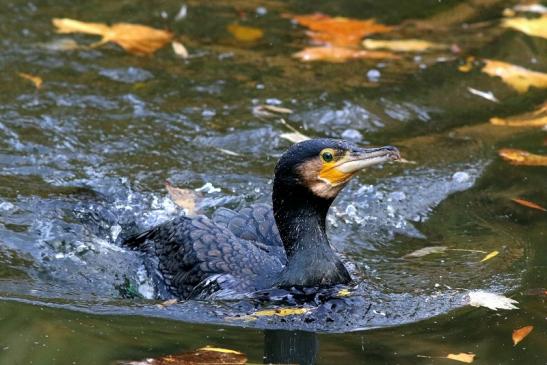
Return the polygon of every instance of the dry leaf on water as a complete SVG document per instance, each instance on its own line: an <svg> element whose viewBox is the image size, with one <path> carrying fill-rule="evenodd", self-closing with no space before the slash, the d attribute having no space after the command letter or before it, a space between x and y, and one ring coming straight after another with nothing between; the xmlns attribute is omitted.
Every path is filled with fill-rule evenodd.
<svg viewBox="0 0 547 365"><path fill-rule="evenodd" d="M188 352L151 359L147 359L139 361L133 361L121 362L121 364L130 365L212 365L230 364L233 365L247 363L247 358L245 354L234 350L212 347L207 346L196 350L192 352Z"/></svg>
<svg viewBox="0 0 547 365"><path fill-rule="evenodd" d="M251 27L247 26L243 26L236 23L232 23L227 26L227 30L239 41L244 42L254 42L262 38L264 33L260 28Z"/></svg>
<svg viewBox="0 0 547 365"><path fill-rule="evenodd" d="M534 328L533 326L529 325L518 329L514 330L512 334L512 338L514 345L515 346L531 333Z"/></svg>
<svg viewBox="0 0 547 365"><path fill-rule="evenodd" d="M543 88L547 88L547 74L529 70L525 68L507 63L499 61L484 59L485 66L482 69L483 72L491 76L496 76L501 78L505 83L514 88L517 92L522 93L526 92L530 87Z"/></svg>
<svg viewBox="0 0 547 365"><path fill-rule="evenodd" d="M505 160L514 165L535 166L547 166L547 156L545 155L532 154L532 153L523 150L515 149L505 148L498 151L499 155Z"/></svg>
<svg viewBox="0 0 547 365"><path fill-rule="evenodd" d="M547 212L547 209L533 202L526 200L518 198L513 198L512 201L518 204L529 208L536 209L542 211Z"/></svg>
<svg viewBox="0 0 547 365"><path fill-rule="evenodd" d="M304 141L311 139L310 138L298 132L291 132L289 133L284 133L280 134L280 137L285 139L293 143L298 143Z"/></svg>
<svg viewBox="0 0 547 365"><path fill-rule="evenodd" d="M178 57L185 59L189 57L189 54L186 48L182 43L177 41L173 41L171 44L174 52Z"/></svg>
<svg viewBox="0 0 547 365"><path fill-rule="evenodd" d="M377 23L372 19L363 20L340 17L331 17L327 15L318 13L307 15L289 15L295 22L310 29L308 36L317 44L345 47L358 47L362 38L367 35L377 33L383 33L392 31L392 27Z"/></svg>
<svg viewBox="0 0 547 365"><path fill-rule="evenodd" d="M494 257L498 255L499 253L499 251L493 251L489 253L479 262L483 262L489 260Z"/></svg>
<svg viewBox="0 0 547 365"><path fill-rule="evenodd" d="M261 117L278 117L282 114L291 114L294 112L290 109L272 105L259 105L254 107L253 107L252 111L254 116Z"/></svg>
<svg viewBox="0 0 547 365"><path fill-rule="evenodd" d="M172 41L173 35L171 32L165 31L142 25L126 23L117 23L110 26L103 23L88 23L66 18L54 18L52 21L58 33L82 33L99 35L103 38L94 45L98 46L108 42L116 43L130 53L141 55L151 54L161 48L168 43Z"/></svg>
<svg viewBox="0 0 547 365"><path fill-rule="evenodd" d="M21 72L17 75L24 79L28 80L32 82L36 88L36 89L40 89L43 83L43 81L41 77Z"/></svg>
<svg viewBox="0 0 547 365"><path fill-rule="evenodd" d="M176 299L170 299L165 301L164 301L161 303L157 304L157 307L162 308L166 308L173 305L177 303L179 301Z"/></svg>
<svg viewBox="0 0 547 365"><path fill-rule="evenodd" d="M515 300L498 294L482 291L472 291L468 293L469 305L477 307L485 307L495 311L499 309L503 309L508 310L519 309L514 305L519 303Z"/></svg>
<svg viewBox="0 0 547 365"><path fill-rule="evenodd" d="M360 59L399 59L399 57L391 52L383 51L375 51L359 50L351 48L339 47L308 47L292 55L304 62L317 61L325 61L335 63L342 63L349 60Z"/></svg>
<svg viewBox="0 0 547 365"><path fill-rule="evenodd" d="M432 359L449 359L465 363L471 363L474 361L474 357L477 356L473 353L459 353L457 354L448 354L447 356L443 357L439 356L417 355L417 357Z"/></svg>
<svg viewBox="0 0 547 365"><path fill-rule="evenodd" d="M397 52L423 52L431 50L443 50L451 48L449 45L431 42L418 39L390 40L384 40L366 39L361 43L365 48L373 50L382 49L390 50Z"/></svg>
<svg viewBox="0 0 547 365"><path fill-rule="evenodd" d="M541 37L542 38L547 39L547 14L537 18L530 18L518 17L514 18L504 19L501 26L508 28L512 28L531 36Z"/></svg>
<svg viewBox="0 0 547 365"><path fill-rule="evenodd" d="M421 257L431 254L442 253L446 251L448 247L444 246L429 246L431 247L426 247L412 252L402 257L406 258L410 258Z"/></svg>
<svg viewBox="0 0 547 365"><path fill-rule="evenodd" d="M541 105L538 109L530 113L525 114L520 116L507 118L502 118L494 117L490 119L490 123L494 125L513 127L542 127L547 126L547 102Z"/></svg>
<svg viewBox="0 0 547 365"><path fill-rule="evenodd" d="M285 308L275 309L261 310L245 316L238 318L239 319L254 321L255 320L262 317L284 317L296 315L302 315L306 314L310 312L310 308L298 307L292 308Z"/></svg>
<svg viewBox="0 0 547 365"><path fill-rule="evenodd" d="M169 181L165 181L165 186L168 192L170 197L174 202L175 204L184 209L185 209L188 216L196 216L196 201L197 197L195 191L188 189L183 189L174 187Z"/></svg>

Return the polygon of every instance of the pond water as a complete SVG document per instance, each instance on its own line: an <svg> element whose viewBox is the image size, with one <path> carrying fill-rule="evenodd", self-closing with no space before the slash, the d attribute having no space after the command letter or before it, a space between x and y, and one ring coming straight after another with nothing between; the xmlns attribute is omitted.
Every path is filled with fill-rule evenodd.
<svg viewBox="0 0 547 365"><path fill-rule="evenodd" d="M466 73L458 70L469 54L479 59L497 59L546 73L547 40L500 28L501 12L515 3L497 0L374 2L218 1L214 2L180 1L10 1L0 4L1 65L0 110L0 364L104 364L167 355L210 345L243 351L252 363L441 364L448 353L474 352L478 364L545 364L547 360L545 315L546 213L517 205L510 199L523 198L546 206L546 167L513 166L500 159L496 151L506 146L546 154L545 133L539 129L505 128L488 124L489 117L529 113L546 100L547 92L533 88L522 94L477 69ZM184 214L168 197L163 182L199 191L198 212L209 215L220 207L238 209L256 202L269 202L273 169L278 157L291 143L280 136L290 131L288 125L311 137L349 138L363 145L396 145L410 164L389 164L360 174L338 197L328 217L330 240L352 265L356 283L345 296L315 303L296 303L310 312L286 317L252 315L258 310L294 305L283 300L266 303L249 300L188 301L167 307L157 306L140 255L119 245L122 237ZM355 60L342 63L303 63L290 55L309 45L304 29L288 20L286 14L316 13L375 20L392 25L406 24L398 35L451 44L450 51L406 56L399 60ZM134 56L111 44L96 48L71 46L90 44L98 39L89 35L56 34L50 20L59 17L110 23L131 22L172 30L191 52L183 61L168 46L151 56ZM518 301L518 311L496 311L468 306L468 293L474 289L502 294ZM228 32L227 25L237 23L262 29L265 35L255 42L242 42ZM258 106L267 104L292 109L285 122L255 113ZM528 324L536 327L525 341L513 348L511 332ZM449 247L445 252L411 259L403 256L430 245ZM45 82L39 90L17 74L22 72L41 76ZM470 89L494 93L498 103L476 95ZM481 259L492 250L500 254L481 263Z"/></svg>

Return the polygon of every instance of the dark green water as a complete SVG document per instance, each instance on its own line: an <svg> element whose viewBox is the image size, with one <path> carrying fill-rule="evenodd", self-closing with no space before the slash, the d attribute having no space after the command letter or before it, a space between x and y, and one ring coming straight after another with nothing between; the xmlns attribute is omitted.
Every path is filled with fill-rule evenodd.
<svg viewBox="0 0 547 365"><path fill-rule="evenodd" d="M508 146L546 155L545 134L538 129L510 129L488 125L489 117L516 115L533 110L545 100L547 93L536 88L521 94L476 69L466 74L457 70L467 56L496 59L547 73L547 40L499 28L500 13L513 2L486 0L467 1L299 2L187 2L187 18L174 20L182 2L169 0L156 2L140 1L3 1L0 7L0 260L0 364L109 364L121 359L138 360L212 345L244 351L252 362L343 364L444 364L451 360L421 358L416 355L443 356L449 353L474 352L477 364L543 364L547 363L545 307L546 267L546 213L516 205L509 199L519 197L547 206L546 167L513 167L499 159L496 150ZM311 137L353 138L361 144L395 144L412 164L389 165L364 172L344 190L328 217L332 243L354 263L359 283L340 310L324 305L314 308L313 321L291 318L240 319L258 309L255 302L187 302L159 309L156 301L135 295L135 289L147 294L141 257L118 246L119 230L141 230L183 213L168 199L162 182L168 179L178 186L194 189L206 186L199 208L207 215L219 207L239 208L256 201L269 202L271 174L278 156L291 144L279 135L290 131L274 118L261 118L252 113L255 106L270 103L293 109L286 121ZM308 44L303 31L281 15L286 13L318 12L367 19L394 25L423 19L431 28L425 31L406 26L398 37L415 37L458 45L461 51L407 56L398 61L355 61L342 64L301 63L290 56ZM86 45L98 39L92 36L55 34L51 21L54 16L105 22L134 22L173 30L190 51L191 57L181 61L167 46L152 57L136 57L110 44L97 49L59 50L60 39L72 39ZM483 290L506 295L518 301L519 310L498 312L466 305L468 290ZM225 27L233 21L263 29L264 38L248 45L234 39ZM453 251L410 260L401 257L426 246L445 246L460 250L500 251L499 255L481 264L484 253ZM530 324L536 329L517 347L512 346L511 331ZM44 84L40 91L17 76L18 71L42 76ZM471 94L468 88L494 92L499 104Z"/></svg>

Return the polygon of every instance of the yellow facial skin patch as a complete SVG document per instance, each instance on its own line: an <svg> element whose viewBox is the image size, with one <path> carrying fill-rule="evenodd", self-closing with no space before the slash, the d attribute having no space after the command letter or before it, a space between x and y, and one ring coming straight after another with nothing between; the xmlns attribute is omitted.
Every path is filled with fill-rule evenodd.
<svg viewBox="0 0 547 365"><path fill-rule="evenodd" d="M347 152L342 155L331 149L325 149L320 154L323 164L321 169L319 173L319 179L327 183L332 186L336 186L344 183L348 181L354 175L355 171L350 172L339 169L340 166L349 161L348 153ZM334 158L330 161L326 161L323 157L326 153L331 153Z"/></svg>

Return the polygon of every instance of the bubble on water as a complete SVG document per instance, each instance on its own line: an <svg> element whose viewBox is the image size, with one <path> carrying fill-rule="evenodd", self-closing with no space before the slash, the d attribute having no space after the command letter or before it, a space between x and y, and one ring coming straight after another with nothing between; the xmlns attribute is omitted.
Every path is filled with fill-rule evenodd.
<svg viewBox="0 0 547 365"><path fill-rule="evenodd" d="M452 175L452 179L458 183L463 183L469 181L470 177L469 173L460 171L458 172L457 172Z"/></svg>
<svg viewBox="0 0 547 365"><path fill-rule="evenodd" d="M369 81L372 82L378 82L381 76L381 72L379 70L375 69L372 69L368 71L366 75Z"/></svg>

